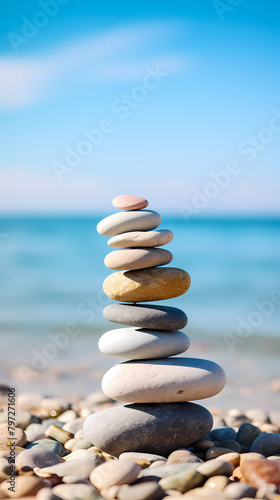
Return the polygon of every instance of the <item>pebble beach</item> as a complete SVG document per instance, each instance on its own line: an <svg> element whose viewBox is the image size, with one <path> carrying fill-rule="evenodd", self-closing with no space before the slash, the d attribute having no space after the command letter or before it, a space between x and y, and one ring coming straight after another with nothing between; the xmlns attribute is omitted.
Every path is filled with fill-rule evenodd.
<svg viewBox="0 0 280 500"><path fill-rule="evenodd" d="M99 449L85 437L83 428L85 419L90 415L120 406L108 398L101 392L95 392L84 398L77 395L71 397L45 397L39 393L23 393L18 395L15 440L15 465L14 492L9 489L13 483L9 483L12 453L7 425L7 397L9 388L1 386L0 441L0 499L75 500L119 499L124 500L150 500L166 498L189 498L230 499L253 498L279 500L280 458L280 422L272 420L266 411L253 410L242 413L237 410L225 411L213 410L213 427L209 433L186 449L181 447L164 456L142 452L126 452L116 457ZM126 426L123 420L120 425Z"/></svg>
<svg viewBox="0 0 280 500"><path fill-rule="evenodd" d="M212 351L195 342L183 331L189 321L184 311L168 304L168 300L185 294L190 288L191 278L185 269L168 266L173 261L173 253L161 247L171 242L174 235L170 229L157 229L161 222L160 213L147 209L148 200L125 194L115 198L112 205L120 211L98 222L97 232L110 238L107 244L114 249L104 259L105 266L114 272L105 279L103 286L105 294L116 302L108 304L103 311L104 319L116 325L99 337L98 346L102 356L113 359L117 364L107 361L92 376L97 383L98 390L91 392L83 374L83 390L77 390L77 363L70 375L76 382L69 396L69 378L66 383L68 390L64 392L61 380L66 374L62 367L54 392L39 391L40 377L45 388L44 378L48 372L53 376L50 387L54 386L55 370L47 365L44 373L25 372L23 365L19 387L3 384L0 388L0 499L77 500L147 500L184 497L192 498L235 499L257 498L280 500L280 420L277 403L280 389L278 379L270 383L270 391L274 396L275 406L268 393L269 411L265 399L253 409L247 406L259 401L263 388L250 399L250 380L241 384L242 368L240 363L239 377L235 377L236 366L227 366L226 357L212 346ZM235 408L230 385L228 392L223 365L233 378L247 402L246 410ZM29 390L22 389L23 373L28 379ZM15 382L19 380L12 371ZM163 300L163 304L153 304ZM32 382L36 391L32 392Z"/></svg>

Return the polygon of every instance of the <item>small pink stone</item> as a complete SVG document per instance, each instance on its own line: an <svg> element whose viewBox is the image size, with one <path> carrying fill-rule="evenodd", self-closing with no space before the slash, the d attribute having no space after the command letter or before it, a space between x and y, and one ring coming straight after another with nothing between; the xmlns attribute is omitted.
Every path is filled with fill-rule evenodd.
<svg viewBox="0 0 280 500"><path fill-rule="evenodd" d="M119 209L124 210L138 210L146 208L148 205L148 201L144 198L132 195L120 195L116 197L115 197L112 202L113 206Z"/></svg>

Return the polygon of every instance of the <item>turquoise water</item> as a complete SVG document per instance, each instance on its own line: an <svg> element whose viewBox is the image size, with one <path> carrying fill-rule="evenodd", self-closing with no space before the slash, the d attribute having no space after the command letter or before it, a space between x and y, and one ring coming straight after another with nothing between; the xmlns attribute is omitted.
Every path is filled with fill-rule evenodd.
<svg viewBox="0 0 280 500"><path fill-rule="evenodd" d="M102 292L102 283L109 272L103 264L104 256L111 250L107 245L107 238L98 235L95 228L99 218L83 217L70 217L6 218L0 218L0 249L1 261L0 280L1 284L0 299L1 306L0 319L2 332L40 333L65 327L66 322L73 321L85 332L96 332L109 326L102 316L103 306L111 302ZM271 301L271 294L275 289L280 290L280 220L218 219L194 220L187 224L182 218L163 217L161 228L171 229L175 235L174 239L167 247L174 255L172 266L185 268L193 278L191 288L184 296L168 301L169 304L184 309L189 318L188 332L222 335L226 332L236 332L240 321L253 321L256 335L280 336L280 307ZM271 302L267 313L252 314L259 308L255 303L265 300Z"/></svg>

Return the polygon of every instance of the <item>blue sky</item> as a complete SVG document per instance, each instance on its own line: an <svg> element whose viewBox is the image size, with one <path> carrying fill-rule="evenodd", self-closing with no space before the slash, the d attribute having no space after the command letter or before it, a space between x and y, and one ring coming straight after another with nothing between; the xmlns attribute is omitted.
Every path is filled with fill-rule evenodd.
<svg viewBox="0 0 280 500"><path fill-rule="evenodd" d="M2 139L0 213L89 213L107 210L114 195L125 193L139 194L149 198L154 208L176 212L195 213L199 215L236 213L257 214L280 214L278 150L280 142L279 55L279 3L275 0L220 0L156 1L152 2L55 0L12 0L2 7L1 26L0 85L1 133ZM94 128L92 143L85 138Z"/></svg>

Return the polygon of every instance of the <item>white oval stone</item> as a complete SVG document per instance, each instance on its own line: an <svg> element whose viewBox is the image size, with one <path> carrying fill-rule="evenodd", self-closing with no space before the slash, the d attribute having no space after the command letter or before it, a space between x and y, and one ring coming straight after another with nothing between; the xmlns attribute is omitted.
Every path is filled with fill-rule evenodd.
<svg viewBox="0 0 280 500"><path fill-rule="evenodd" d="M130 359L149 359L162 358L182 353L188 349L190 344L189 338L182 332L177 330L171 331L149 330L147 329L133 328L124 328L111 330L102 335L99 341L98 346L101 352L105 354Z"/></svg>
<svg viewBox="0 0 280 500"><path fill-rule="evenodd" d="M173 257L172 253L167 250L159 248L132 248L128 249L116 250L107 254L104 260L104 263L107 268L115 270L131 270L142 269L152 267L160 266L168 264L172 261Z"/></svg>
<svg viewBox="0 0 280 500"><path fill-rule="evenodd" d="M197 400L212 397L221 391L225 384L225 374L222 368L217 364L208 360L192 358L179 357L177 358L171 358L155 360L129 361L113 366L104 376L102 380L102 389L107 396L118 401L140 403L183 402Z"/></svg>
<svg viewBox="0 0 280 500"><path fill-rule="evenodd" d="M168 244L173 239L174 235L172 231L162 229L164 230L144 231L134 231L123 233L113 237L108 240L108 245L114 248L126 248L143 247L147 247L162 246Z"/></svg>
<svg viewBox="0 0 280 500"><path fill-rule="evenodd" d="M119 212L111 215L105 218L98 223L97 227L97 231L101 234L105 236L115 236L122 233L129 231L141 230L146 231L151 230L156 228L160 225L161 221L161 216L157 212L149 210L133 210L131 211Z"/></svg>

